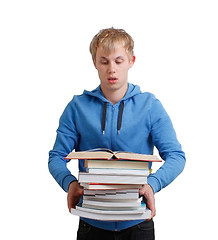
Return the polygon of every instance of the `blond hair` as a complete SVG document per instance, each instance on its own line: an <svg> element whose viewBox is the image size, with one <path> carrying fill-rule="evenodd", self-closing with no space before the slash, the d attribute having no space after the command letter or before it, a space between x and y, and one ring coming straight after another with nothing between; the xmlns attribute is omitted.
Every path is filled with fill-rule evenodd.
<svg viewBox="0 0 218 240"><path fill-rule="evenodd" d="M112 27L113 28L104 29L100 30L98 34L95 35L90 44L90 50L92 57L92 58L95 62L96 58L97 47L101 47L107 52L109 52L115 49L117 44L123 44L124 48L125 48L127 53L130 59L134 54L133 50L134 46L134 42L131 36L122 29L116 29Z"/></svg>

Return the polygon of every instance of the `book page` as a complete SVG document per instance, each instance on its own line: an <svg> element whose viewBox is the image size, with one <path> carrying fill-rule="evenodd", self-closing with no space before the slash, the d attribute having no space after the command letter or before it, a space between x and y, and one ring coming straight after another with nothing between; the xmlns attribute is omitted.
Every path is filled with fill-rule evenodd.
<svg viewBox="0 0 218 240"><path fill-rule="evenodd" d="M123 152L119 152L115 154L115 157L119 159L133 160L144 161L161 161L154 155L149 155L141 154L133 153Z"/></svg>
<svg viewBox="0 0 218 240"><path fill-rule="evenodd" d="M86 151L82 151L80 152L72 152L65 158L68 159L110 159L113 155L112 153L108 152L96 151L98 152Z"/></svg>

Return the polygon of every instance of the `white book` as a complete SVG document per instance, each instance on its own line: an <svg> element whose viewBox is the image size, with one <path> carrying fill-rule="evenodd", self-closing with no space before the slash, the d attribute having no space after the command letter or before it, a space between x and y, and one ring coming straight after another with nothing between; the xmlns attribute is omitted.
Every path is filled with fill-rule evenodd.
<svg viewBox="0 0 218 240"><path fill-rule="evenodd" d="M134 193L139 194L139 190L137 189L115 189L109 190L111 189L101 190L94 190L84 189L84 194L91 195L95 195L99 194L101 195L105 195L109 194L107 195L122 194L127 194Z"/></svg>
<svg viewBox="0 0 218 240"><path fill-rule="evenodd" d="M83 206L88 205L96 208L96 209L100 207L109 208L114 208L112 207L120 208L124 208L141 207L142 204L141 203L142 199L140 198L136 200L125 200L108 201L106 200L96 201L84 199L82 205Z"/></svg>
<svg viewBox="0 0 218 240"><path fill-rule="evenodd" d="M115 190L122 189L120 190L129 189L138 189L142 188L143 185L141 184L106 184L94 183L90 182L92 183L81 183L79 184L85 188L85 189L92 190Z"/></svg>
<svg viewBox="0 0 218 240"><path fill-rule="evenodd" d="M88 168L87 171L88 173L101 174L111 174L128 175L137 175L148 176L149 174L149 169L143 169L145 170L137 169L124 169L108 168Z"/></svg>
<svg viewBox="0 0 218 240"><path fill-rule="evenodd" d="M121 184L147 184L147 177L145 176L124 175L118 175L100 174L93 174L84 172L80 172L79 174L79 178L78 179L80 183L91 183L89 182L96 183L104 183Z"/></svg>
<svg viewBox="0 0 218 240"><path fill-rule="evenodd" d="M138 213L130 214L129 211L126 215L126 213L112 214L106 214L105 211L102 211L102 213L96 212L92 212L85 210L83 209L85 208L77 207L76 208L76 209L71 208L71 213L78 216L86 218L98 220L105 221L124 221L133 220L146 219L150 219L151 217L151 211L148 209L146 209L146 211L142 213Z"/></svg>
<svg viewBox="0 0 218 240"><path fill-rule="evenodd" d="M115 207L99 206L95 206L86 204L82 204L82 207L85 208L91 209L106 210L116 211L125 210L135 210L139 208L140 207L121 207L123 208L119 207Z"/></svg>
<svg viewBox="0 0 218 240"><path fill-rule="evenodd" d="M85 160L84 162L84 166L88 168L111 168L118 169L116 168L123 169L147 169L149 168L149 164L148 162L130 161L117 161L99 160Z"/></svg>
<svg viewBox="0 0 218 240"><path fill-rule="evenodd" d="M134 196L130 196L132 195L126 197L124 194L124 196L120 195L116 196L118 195L112 196L94 196L96 197L88 196L84 195L83 198L83 200L99 201L128 201L134 200L138 199Z"/></svg>
<svg viewBox="0 0 218 240"><path fill-rule="evenodd" d="M83 211L102 214L108 215L106 214L135 214L144 213L146 211L146 207L142 207L130 210L115 210L117 211L111 210L105 210L93 209L81 207L77 206L76 208L78 209L79 208L83 210Z"/></svg>
<svg viewBox="0 0 218 240"><path fill-rule="evenodd" d="M138 199L139 197L139 190L137 189L119 190L90 190L84 189L84 194L83 199L109 199L107 200L114 199Z"/></svg>

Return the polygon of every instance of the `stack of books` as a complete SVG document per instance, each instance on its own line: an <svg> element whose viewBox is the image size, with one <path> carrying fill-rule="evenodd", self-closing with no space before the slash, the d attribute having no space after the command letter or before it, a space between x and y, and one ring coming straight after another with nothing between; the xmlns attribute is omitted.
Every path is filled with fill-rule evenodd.
<svg viewBox="0 0 218 240"><path fill-rule="evenodd" d="M96 149L91 151L79 152L71 152L65 159L84 159L84 165L86 168L86 172L79 172L78 182L84 187L84 193L82 205L78 206L74 209L72 207L71 213L85 218L107 221L121 221L143 219L149 219L151 215L150 210L146 206L141 196L139 196L139 190L143 185L147 183L147 177L149 174L149 161L160 161L156 156L123 152L113 152L107 149Z"/></svg>

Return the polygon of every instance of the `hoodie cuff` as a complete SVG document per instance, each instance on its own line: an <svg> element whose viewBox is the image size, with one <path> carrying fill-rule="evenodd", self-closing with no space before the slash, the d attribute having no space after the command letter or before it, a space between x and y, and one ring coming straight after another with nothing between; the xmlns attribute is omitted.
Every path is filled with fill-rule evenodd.
<svg viewBox="0 0 218 240"><path fill-rule="evenodd" d="M77 181L76 177L75 177L72 175L67 175L64 179L63 178L62 187L65 192L68 192L68 189L71 182L76 181Z"/></svg>
<svg viewBox="0 0 218 240"><path fill-rule="evenodd" d="M161 190L161 185L159 181L155 176L151 175L150 175L147 180L147 182L152 188L154 193L155 193Z"/></svg>

